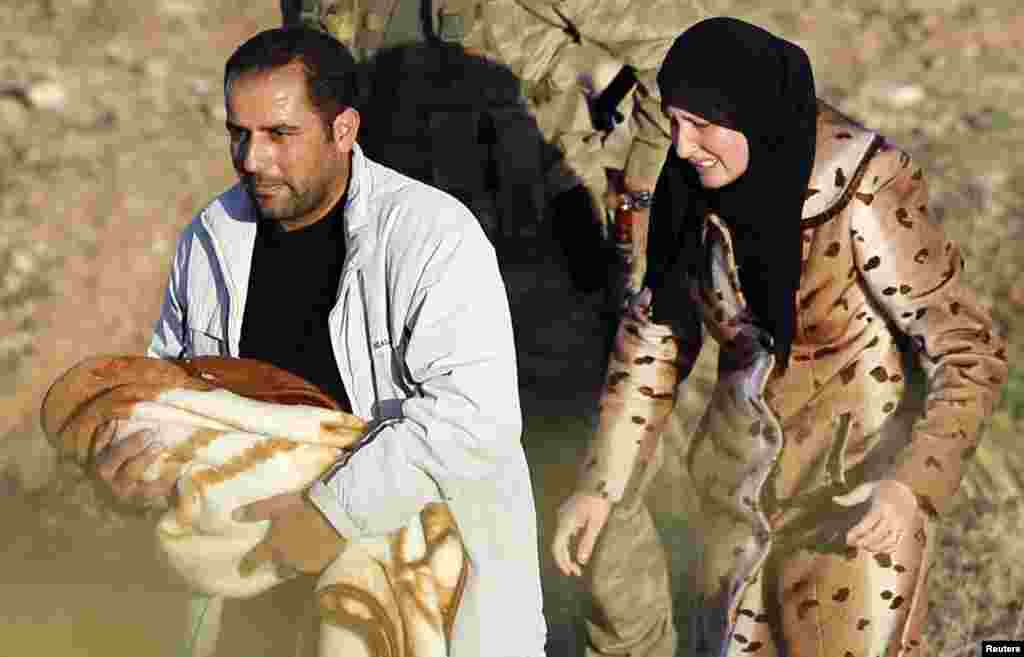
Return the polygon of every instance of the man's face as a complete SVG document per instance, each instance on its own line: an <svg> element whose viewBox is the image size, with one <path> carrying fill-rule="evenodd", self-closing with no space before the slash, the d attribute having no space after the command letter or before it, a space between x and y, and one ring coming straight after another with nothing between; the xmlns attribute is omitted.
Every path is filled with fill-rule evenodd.
<svg viewBox="0 0 1024 657"><path fill-rule="evenodd" d="M343 194L348 183L351 150L358 130L359 118L355 110L348 109L335 119L331 136L309 100L305 73L300 64L297 62L265 72L247 73L231 82L227 100L227 120L232 160L241 182L264 217L279 222L286 231L310 225L326 215Z"/></svg>

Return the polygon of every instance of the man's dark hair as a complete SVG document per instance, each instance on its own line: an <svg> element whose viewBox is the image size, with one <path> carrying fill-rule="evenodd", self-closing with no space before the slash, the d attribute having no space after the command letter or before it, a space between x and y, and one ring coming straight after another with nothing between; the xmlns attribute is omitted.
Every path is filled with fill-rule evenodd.
<svg viewBox="0 0 1024 657"><path fill-rule="evenodd" d="M305 27L292 26L263 31L249 39L236 49L225 65L224 82L225 100L229 95L231 83L245 74L266 72L298 62L306 73L307 89L311 104L322 120L329 138L333 138L332 124L335 118L347 108L356 106L358 97L357 63L345 46L328 34Z"/></svg>

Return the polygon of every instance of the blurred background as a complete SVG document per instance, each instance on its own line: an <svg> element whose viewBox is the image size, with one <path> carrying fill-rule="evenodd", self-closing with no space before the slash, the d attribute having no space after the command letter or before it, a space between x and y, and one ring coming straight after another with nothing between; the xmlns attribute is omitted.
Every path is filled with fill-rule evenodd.
<svg viewBox="0 0 1024 657"><path fill-rule="evenodd" d="M38 655L132 657L182 654L182 588L154 558L150 522L112 512L76 468L54 462L37 426L38 406L49 382L78 360L99 352L142 352L160 304L176 235L198 209L235 180L227 153L221 80L223 63L238 44L261 29L280 25L281 13L275 0L0 0L0 519L0 657ZM961 491L957 510L942 522L940 546L930 578L929 628L934 654L949 657L972 654L978 638L1023 638L1024 570L1016 566L1024 538L1021 508L1024 405L1021 324L1024 305L1024 13L1016 0L705 0L705 8L756 22L807 48L815 68L820 96L915 154L930 180L933 213L966 250L968 276L1010 340L1011 379ZM601 375L601 297L573 292L560 253L543 225L504 226L509 239L498 245L514 316L526 426L525 442L540 506L550 656L574 655L578 632L572 621L582 603L577 584L555 574L547 552L554 508L571 489ZM680 621L685 615L687 568L693 557L686 519L691 497L678 463L670 458L652 504L672 555ZM259 599L229 625L223 654L235 657L286 655L289 612ZM698 376L683 401L698 410L714 350L706 349Z"/></svg>

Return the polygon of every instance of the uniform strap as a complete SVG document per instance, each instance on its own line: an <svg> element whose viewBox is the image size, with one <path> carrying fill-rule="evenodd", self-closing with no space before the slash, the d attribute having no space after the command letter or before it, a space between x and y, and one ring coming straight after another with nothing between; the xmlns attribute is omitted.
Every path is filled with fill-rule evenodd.
<svg viewBox="0 0 1024 657"><path fill-rule="evenodd" d="M435 0L431 13L435 35L444 42L461 44L465 38L471 31L481 0Z"/></svg>

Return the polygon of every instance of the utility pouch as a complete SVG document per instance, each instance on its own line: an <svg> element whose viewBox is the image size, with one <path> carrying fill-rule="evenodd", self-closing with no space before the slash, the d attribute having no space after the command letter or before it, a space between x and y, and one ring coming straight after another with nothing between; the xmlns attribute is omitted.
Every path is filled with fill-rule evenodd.
<svg viewBox="0 0 1024 657"><path fill-rule="evenodd" d="M592 122L596 130L608 133L625 120L618 107L622 101L632 90L638 81L636 69L629 65L625 65L602 92L590 104Z"/></svg>

